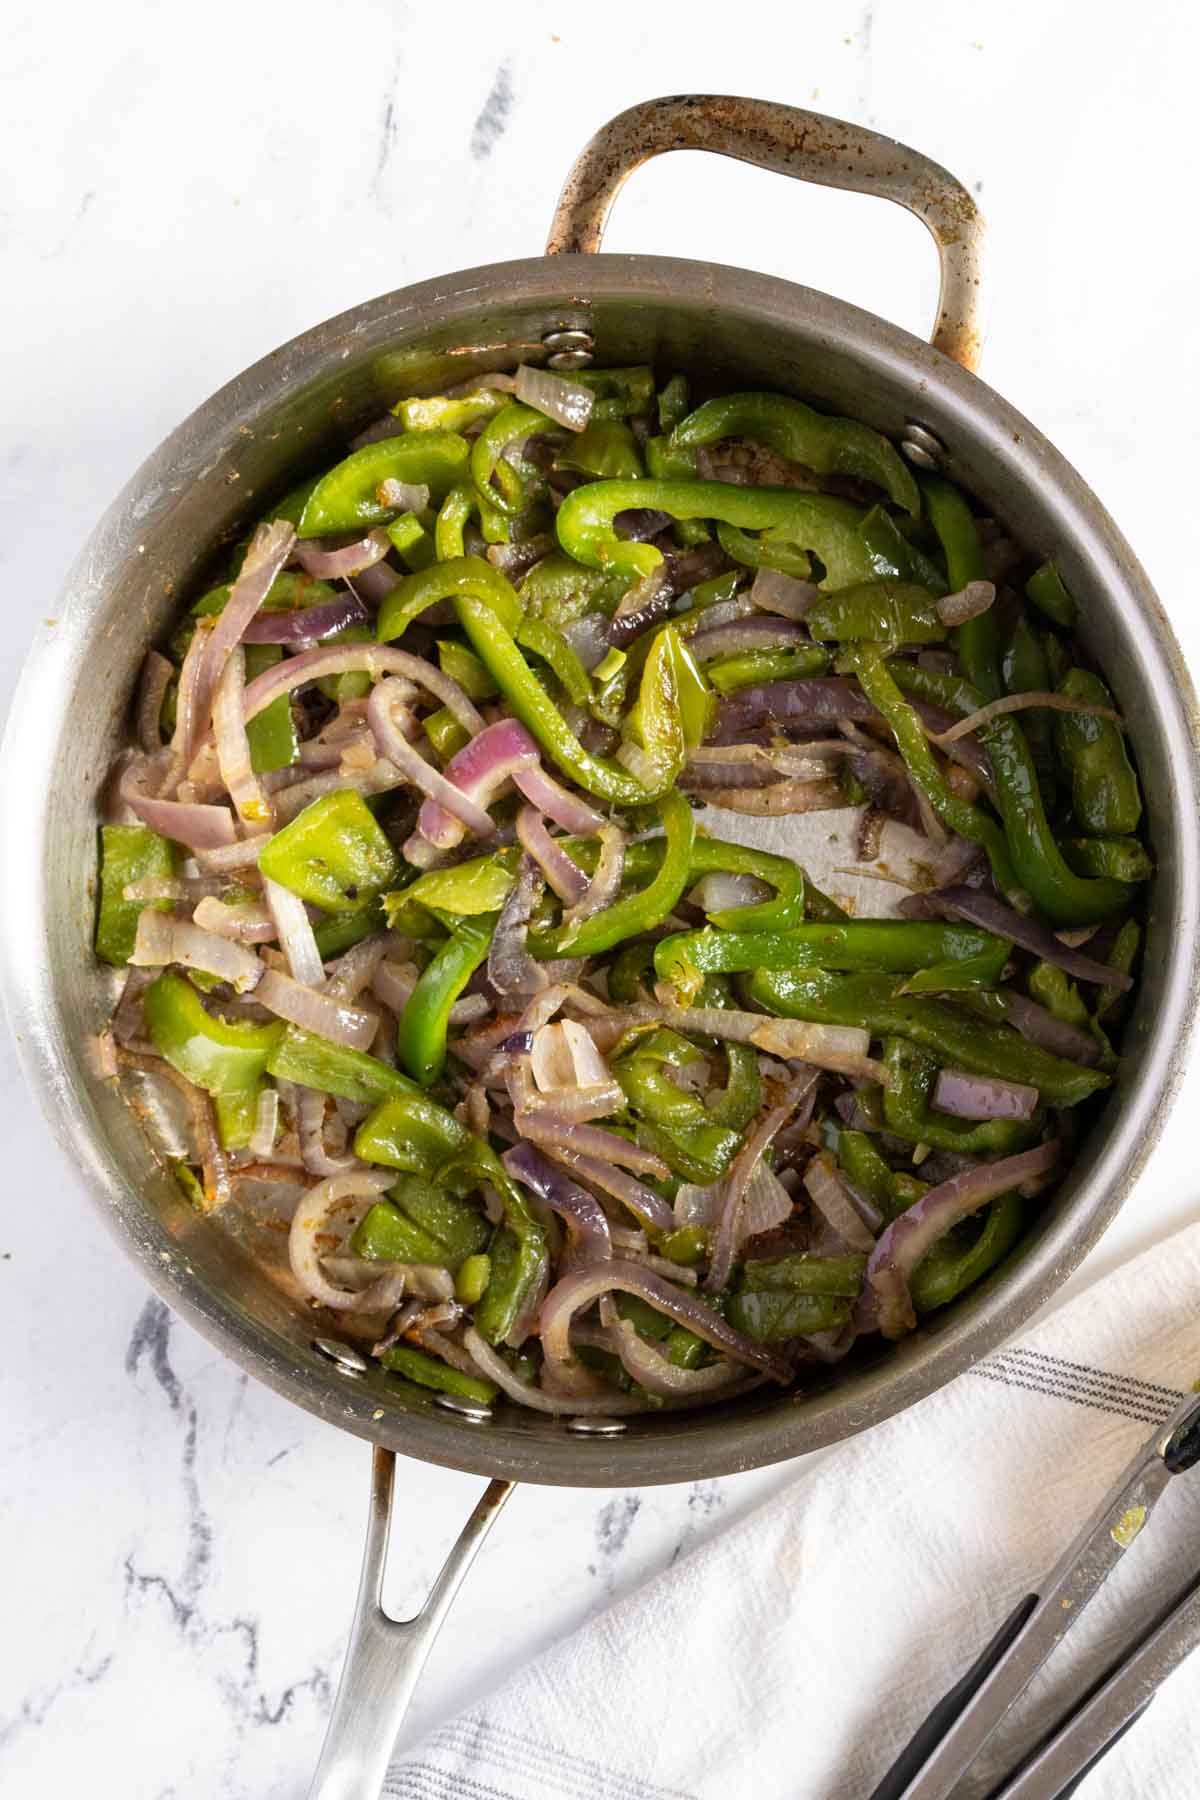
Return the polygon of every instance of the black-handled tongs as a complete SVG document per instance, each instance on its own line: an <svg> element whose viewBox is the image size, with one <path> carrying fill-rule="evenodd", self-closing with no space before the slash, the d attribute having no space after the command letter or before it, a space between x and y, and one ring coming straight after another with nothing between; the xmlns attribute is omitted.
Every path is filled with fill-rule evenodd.
<svg viewBox="0 0 1200 1800"><path fill-rule="evenodd" d="M869 1800L945 1800L1024 1690L1141 1531L1170 1479L1200 1462L1200 1399L1190 1395L1142 1448L1078 1537L1038 1590L1024 1596L964 1677L938 1702ZM1018 1767L991 1792L987 1800L1065 1800L1149 1703L1157 1686L1200 1641L1200 1577L1197 1573Z"/></svg>

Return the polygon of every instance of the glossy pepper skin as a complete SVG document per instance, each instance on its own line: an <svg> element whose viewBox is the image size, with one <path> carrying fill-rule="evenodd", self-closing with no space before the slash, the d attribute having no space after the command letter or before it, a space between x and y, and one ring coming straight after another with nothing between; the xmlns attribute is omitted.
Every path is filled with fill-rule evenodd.
<svg viewBox="0 0 1200 1800"><path fill-rule="evenodd" d="M1022 1234L1027 1209L1019 1195L1012 1193L999 1198L986 1209L981 1230L974 1219L954 1228L931 1247L914 1271L909 1284L915 1310L922 1315L948 1304L980 1279L1006 1256Z"/></svg>
<svg viewBox="0 0 1200 1800"><path fill-rule="evenodd" d="M1023 608L1013 622L1002 658L1002 674L1005 691L1009 694L1048 690L1052 685L1049 663L1042 637L1031 624ZM1058 792L1058 761L1053 740L1053 714L1043 708L1030 708L1022 713L1022 724L1030 748L1042 793L1048 805L1053 806Z"/></svg>
<svg viewBox="0 0 1200 1800"><path fill-rule="evenodd" d="M1057 713L1055 719L1055 738L1058 754L1070 777L1073 815L1084 832L1108 837L1129 835L1137 829L1142 809L1138 780L1128 756L1122 732L1112 720L1084 713ZM1059 684L1058 692L1073 699L1112 708L1112 697L1101 678L1088 671L1073 667Z"/></svg>
<svg viewBox="0 0 1200 1800"><path fill-rule="evenodd" d="M307 499L297 525L298 537L307 538L373 527L388 522L397 510L380 504L377 491L385 480L429 486L433 501L439 504L449 490L466 472L470 450L466 439L452 431L431 431L380 440L355 451L318 480Z"/></svg>
<svg viewBox="0 0 1200 1800"><path fill-rule="evenodd" d="M702 1100L678 1087L666 1071L699 1060L702 1053L686 1039L671 1031L657 1030L638 1040L634 1048L613 1061L612 1070L637 1121L637 1140L664 1159L673 1172L685 1180L702 1184L715 1181L727 1170L741 1143L740 1131L716 1124Z"/></svg>
<svg viewBox="0 0 1200 1800"><path fill-rule="evenodd" d="M470 472L477 492L491 505L510 516L525 511L532 498L532 484L503 455L504 449L537 433L553 431L555 426L543 413L514 399L507 403L489 422L475 440L470 452Z"/></svg>
<svg viewBox="0 0 1200 1800"><path fill-rule="evenodd" d="M266 773L291 766L299 757L299 740L288 694L278 697L248 722L246 731L251 753L251 766L255 773ZM282 660L282 646L248 644L244 646L245 676L248 682Z"/></svg>
<svg viewBox="0 0 1200 1800"><path fill-rule="evenodd" d="M729 695L741 688L768 681L802 679L826 673L831 665L831 655L819 645L811 644L784 650L750 652L740 655L722 657L706 665L705 672L710 683L721 695Z"/></svg>
<svg viewBox="0 0 1200 1800"><path fill-rule="evenodd" d="M307 901L335 913L354 912L368 907L376 896L396 880L400 866L396 853L358 791L347 789L320 796L275 834L263 849L258 863L262 873Z"/></svg>
<svg viewBox="0 0 1200 1800"><path fill-rule="evenodd" d="M1119 881L1078 876L1068 864L1050 826L1028 742L1015 717L1008 715L994 719L979 732L992 766L998 806L1011 859L1011 879L1032 898L1039 911L1057 927L1094 923L1130 905L1137 889ZM905 690L965 716L983 704L982 694L968 683L898 661L889 666ZM1007 887L987 846L1001 889Z"/></svg>
<svg viewBox="0 0 1200 1800"><path fill-rule="evenodd" d="M266 1072L279 1079L314 1088L357 1104L375 1104L391 1095L416 1091L413 1083L383 1060L346 1046L339 1045L289 1024L276 1041L266 1060Z"/></svg>
<svg viewBox="0 0 1200 1800"><path fill-rule="evenodd" d="M1070 631L1076 623L1077 607L1052 560L1040 566L1025 584L1025 596L1054 624Z"/></svg>
<svg viewBox="0 0 1200 1800"><path fill-rule="evenodd" d="M530 944L535 955L546 957L599 955L631 936L656 929L674 908L688 884L695 833L694 813L684 796L670 792L660 803L659 811L664 831L664 846L658 869L646 887L626 895L592 916L546 934L531 934Z"/></svg>
<svg viewBox="0 0 1200 1800"><path fill-rule="evenodd" d="M598 479L640 479L644 474L644 465L632 429L622 421L593 419L584 430L561 448L555 456L555 468L581 472Z"/></svg>
<svg viewBox="0 0 1200 1800"><path fill-rule="evenodd" d="M920 510L920 495L913 475L888 439L857 421L823 415L798 400L773 393L745 392L716 398L699 407L675 427L670 438L673 451L686 451L733 436L751 438L819 474L851 474L874 483L914 517Z"/></svg>
<svg viewBox="0 0 1200 1800"><path fill-rule="evenodd" d="M243 1094L256 1091L273 1052L284 1033L282 1024L257 1025L220 1019L205 1010L199 993L184 976L168 971L158 977L146 990L143 1003L148 1035L159 1054L185 1077L212 1095Z"/></svg>
<svg viewBox="0 0 1200 1800"><path fill-rule="evenodd" d="M877 1208L886 1223L897 1217L920 1197L927 1185L904 1171L892 1169L879 1151L872 1135L865 1131L845 1129L838 1133L837 1152L838 1162L847 1180Z"/></svg>
<svg viewBox="0 0 1200 1800"><path fill-rule="evenodd" d="M925 586L892 580L875 580L843 588L816 602L804 619L814 639L840 641L867 640L891 647L943 642L949 634L938 613L934 597Z"/></svg>
<svg viewBox="0 0 1200 1800"><path fill-rule="evenodd" d="M894 920L866 920L798 925L781 933L705 930L675 934L660 941L653 956L658 977L684 986L693 985L697 973L742 972L758 969L788 969L806 966L851 970L864 969L910 972L945 962L968 960L975 964L977 980L990 984L997 979L1011 949L1008 941L976 928Z"/></svg>
<svg viewBox="0 0 1200 1800"><path fill-rule="evenodd" d="M817 553L826 569L824 584L831 589L870 579L874 573L868 551L858 531L863 511L836 497L781 488L751 488L710 481L648 479L636 482L596 482L583 485L566 496L556 516L556 531L562 549L589 567L619 570L637 577L650 576L662 560L662 552L651 544L620 540L613 524L620 511L648 506L666 512L676 519L714 519L743 530L775 531L798 549Z"/></svg>
<svg viewBox="0 0 1200 1800"><path fill-rule="evenodd" d="M512 710L559 769L592 794L617 804L643 804L667 792L682 770L686 750L671 646L667 631L659 636L660 651L653 648L645 663L639 695L641 734L649 760L646 784L632 775L617 761L587 751L533 673L517 645L492 608L465 594L454 603L473 649L489 669Z"/></svg>
<svg viewBox="0 0 1200 1800"><path fill-rule="evenodd" d="M1063 1060L1028 1042L1010 1027L981 1020L949 1003L924 998L896 997L893 977L876 974L846 974L817 970L761 972L746 978L746 991L757 1004L779 1016L867 1028L873 1036L900 1036L922 1047L950 1066L1036 1086L1045 1102L1070 1107L1110 1084L1106 1074Z"/></svg>
<svg viewBox="0 0 1200 1800"><path fill-rule="evenodd" d="M413 1383L481 1405L490 1405L499 1394L495 1384L481 1376L470 1375L453 1368L439 1357L435 1357L404 1343L396 1343L381 1353L379 1360L385 1369Z"/></svg>
<svg viewBox="0 0 1200 1800"><path fill-rule="evenodd" d="M468 595L487 604L508 631L515 631L521 620L521 603L512 587L503 575L480 557L460 555L404 577L383 601L378 614L377 635L380 643L400 638L406 629L429 608L441 601Z"/></svg>
<svg viewBox="0 0 1200 1800"><path fill-rule="evenodd" d="M984 575L984 562L978 534L969 506L957 488L939 477L928 477L921 482L927 513L941 544L946 563L949 588L956 592ZM954 646L969 680L990 700L1002 692L999 673L999 627L995 606L962 624L954 632Z"/></svg>
<svg viewBox="0 0 1200 1800"><path fill-rule="evenodd" d="M124 887L142 879L174 877L178 859L175 845L142 825L102 825L100 833L101 854L95 948L97 956L116 967L126 965L134 949L138 918L145 903L124 899ZM171 901L149 902L156 910L170 910Z"/></svg>
<svg viewBox="0 0 1200 1800"><path fill-rule="evenodd" d="M784 1289L765 1288L760 1290L745 1290L732 1296L725 1311L729 1323L756 1341L774 1343L819 1332L837 1330L848 1322L853 1305L853 1300L828 1294L803 1293Z"/></svg>
<svg viewBox="0 0 1200 1800"><path fill-rule="evenodd" d="M463 917L423 971L401 1014L398 1025L397 1050L400 1063L410 1076L425 1088L434 1083L445 1065L449 1012L478 967L486 958L495 924L495 915L476 917Z"/></svg>
<svg viewBox="0 0 1200 1800"><path fill-rule="evenodd" d="M940 1112L931 1104L938 1073L937 1061L901 1037L885 1039L883 1061L889 1078L882 1095L886 1130L914 1145L925 1144L937 1150L993 1157L1012 1154L1038 1141L1044 1125L1044 1117L1039 1114L1029 1121L993 1120L973 1122Z"/></svg>

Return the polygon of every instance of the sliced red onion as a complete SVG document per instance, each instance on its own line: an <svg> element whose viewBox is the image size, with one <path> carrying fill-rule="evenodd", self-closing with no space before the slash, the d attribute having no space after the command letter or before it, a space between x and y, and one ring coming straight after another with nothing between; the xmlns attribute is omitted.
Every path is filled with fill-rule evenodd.
<svg viewBox="0 0 1200 1800"><path fill-rule="evenodd" d="M290 1267L303 1292L320 1304L337 1311L347 1311L363 1306L363 1294L333 1285L321 1269L322 1246L321 1241L330 1212L350 1201L374 1201L395 1179L394 1171L367 1172L358 1171L331 1177L316 1184L302 1195L291 1222L288 1246Z"/></svg>
<svg viewBox="0 0 1200 1800"><path fill-rule="evenodd" d="M854 1318L859 1331L879 1330L886 1338L898 1338L914 1327L916 1322L909 1287L911 1274L926 1253L950 1228L979 1209L982 1205L1053 1169L1062 1147L1055 1139L1027 1151L965 1171L929 1190L885 1229L870 1257Z"/></svg>
<svg viewBox="0 0 1200 1800"><path fill-rule="evenodd" d="M502 1160L507 1171L514 1179L531 1190L565 1221L568 1243L565 1267L569 1270L612 1259L612 1247L607 1218L598 1201L589 1193L569 1180L530 1144L524 1142L504 1153Z"/></svg>
<svg viewBox="0 0 1200 1800"><path fill-rule="evenodd" d="M297 1127L303 1165L309 1173L324 1178L343 1174L356 1170L362 1173L364 1166L354 1156L343 1151L331 1154L325 1143L325 1119L329 1097L325 1093L306 1086L298 1086L296 1090Z"/></svg>
<svg viewBox="0 0 1200 1800"><path fill-rule="evenodd" d="M1045 709L1096 716L1123 726L1121 715L1110 707L1077 699L1049 690L1035 690L1001 697L956 722L941 734L938 741L947 745L979 730L999 716L1031 708Z"/></svg>
<svg viewBox="0 0 1200 1800"><path fill-rule="evenodd" d="M139 744L149 754L156 754L162 749L161 714L166 692L175 674L174 667L170 660L152 649L146 655L140 677L135 710Z"/></svg>
<svg viewBox="0 0 1200 1800"><path fill-rule="evenodd" d="M412 1296L415 1306L429 1318L428 1302L446 1303L453 1301L454 1283L449 1269L433 1264L387 1262L345 1254L330 1254L322 1257L322 1265L327 1274L346 1288L361 1292L373 1288L379 1293L381 1280L386 1280L400 1293Z"/></svg>
<svg viewBox="0 0 1200 1800"><path fill-rule="evenodd" d="M615 515L613 522L614 534L623 541L634 542L648 542L673 525L672 515L659 509L642 507L624 509Z"/></svg>
<svg viewBox="0 0 1200 1800"><path fill-rule="evenodd" d="M750 816L778 817L839 808L845 806L845 799L839 782L834 778L811 781L782 780L767 787L718 787L705 790L705 797L711 805Z"/></svg>
<svg viewBox="0 0 1200 1800"><path fill-rule="evenodd" d="M704 876L691 891L689 899L706 913L712 914L758 903L764 899L770 891L766 884L750 875L712 871Z"/></svg>
<svg viewBox="0 0 1200 1800"><path fill-rule="evenodd" d="M487 1343L473 1327L467 1327L463 1340L477 1370L491 1380L515 1403L533 1410L558 1416L564 1415L613 1417L650 1411L651 1401L614 1390L600 1394L577 1395L551 1394L520 1379L502 1356Z"/></svg>
<svg viewBox="0 0 1200 1800"><path fill-rule="evenodd" d="M604 824L599 830L601 849L595 872L583 893L575 903L563 911L562 924L565 928L561 938L563 948L570 949L575 927L588 918L612 905L619 894L624 872L626 845L625 835L616 824Z"/></svg>
<svg viewBox="0 0 1200 1800"><path fill-rule="evenodd" d="M313 989L319 988L324 982L324 968L310 920L303 901L289 889L265 877L263 883L265 901L275 923L277 940L288 962L292 977L295 981Z"/></svg>
<svg viewBox="0 0 1200 1800"><path fill-rule="evenodd" d="M849 1251L869 1254L875 1247L875 1235L861 1217L856 1197L842 1177L829 1151L822 1151L810 1161L804 1172L804 1186L813 1205Z"/></svg>
<svg viewBox="0 0 1200 1800"><path fill-rule="evenodd" d="M354 576L385 558L391 549L391 542L385 530L377 528L358 540L335 549L323 549L318 540L297 540L294 554L307 573L319 579L330 581Z"/></svg>
<svg viewBox="0 0 1200 1800"><path fill-rule="evenodd" d="M323 991L332 997L347 1001L354 1001L366 987L371 986L387 952L407 945L407 941L390 932L378 932L350 947L332 966Z"/></svg>
<svg viewBox="0 0 1200 1800"><path fill-rule="evenodd" d="M721 701L718 716L721 726L740 727L811 720L817 722L847 718L859 721L873 720L880 717L854 679L834 676L767 682L744 688Z"/></svg>
<svg viewBox="0 0 1200 1800"><path fill-rule="evenodd" d="M342 767L295 783L274 793L274 807L277 821L280 825L288 823L316 799L326 794L351 789L365 796L387 792L405 784L407 775L386 757L380 757L367 769L349 773Z"/></svg>
<svg viewBox="0 0 1200 1800"><path fill-rule="evenodd" d="M673 1209L675 1225L679 1228L695 1225L707 1229L713 1224L720 1208L726 1186L724 1178L708 1184L681 1183L676 1192Z"/></svg>
<svg viewBox="0 0 1200 1800"><path fill-rule="evenodd" d="M538 764L530 764L513 770L514 783L525 799L561 829L576 835L595 835L606 821L587 801L567 790Z"/></svg>
<svg viewBox="0 0 1200 1800"><path fill-rule="evenodd" d="M945 913L982 927L1013 942L1041 959L1054 964L1076 979L1128 992L1134 986L1131 977L1065 946L1049 928L1022 914L993 896L965 885L912 896L900 903L898 911L908 917Z"/></svg>
<svg viewBox="0 0 1200 1800"><path fill-rule="evenodd" d="M993 605L996 595L995 585L991 581L975 580L967 583L961 590L938 598L934 604L942 625L953 628L984 613Z"/></svg>
<svg viewBox="0 0 1200 1800"><path fill-rule="evenodd" d="M122 1047L119 1052L119 1063L124 1068L134 1068L158 1081L165 1081L181 1094L188 1108L196 1157L202 1167L204 1209L208 1211L227 1203L233 1196L227 1159L219 1144L213 1106L208 1094L190 1082L162 1058Z"/></svg>
<svg viewBox="0 0 1200 1800"><path fill-rule="evenodd" d="M399 964L384 958L374 973L372 981L372 991L385 1005L398 1015L403 1012L419 977L417 967L412 963Z"/></svg>
<svg viewBox="0 0 1200 1800"><path fill-rule="evenodd" d="M257 867L258 856L269 839L265 836L229 841L210 848L196 847L196 861L201 868L214 875L259 878ZM229 814L231 827L233 818Z"/></svg>
<svg viewBox="0 0 1200 1800"><path fill-rule="evenodd" d="M464 729L473 734L481 730L484 721L459 684L429 662L388 645L319 646L284 660L250 682L244 691L247 723L282 694L330 675L363 671L377 680L386 675L401 676L434 695Z"/></svg>
<svg viewBox="0 0 1200 1800"><path fill-rule="evenodd" d="M768 617L758 614L729 624L696 631L689 640L689 648L698 662L705 663L720 657L739 655L759 650L788 648L798 643L811 641L802 625L788 618Z"/></svg>
<svg viewBox="0 0 1200 1800"><path fill-rule="evenodd" d="M349 440L349 447L353 452L370 444L406 434L406 428L401 419L388 412L365 428Z"/></svg>
<svg viewBox="0 0 1200 1800"><path fill-rule="evenodd" d="M252 767L250 747L243 712L243 699L245 683L245 658L242 644L237 644L231 649L216 688L213 705L213 731L221 778L234 804L239 819L254 832L270 828L273 820L272 808Z"/></svg>
<svg viewBox="0 0 1200 1800"><path fill-rule="evenodd" d="M204 930L192 922L147 907L139 914L134 949L129 960L134 966L146 967L178 964L210 974L233 985L237 992L246 992L259 987L264 976L263 965L256 954L244 946Z"/></svg>
<svg viewBox="0 0 1200 1800"><path fill-rule="evenodd" d="M427 484L402 482L390 477L379 484L376 493L380 504L400 512L422 513L430 504L431 490ZM387 540L387 533L382 531L382 536Z"/></svg>
<svg viewBox="0 0 1200 1800"><path fill-rule="evenodd" d="M981 1076L958 1070L944 1068L939 1071L932 1099L932 1105L940 1111L963 1119L976 1120L1006 1119L1023 1121L1033 1116L1040 1096L1036 1087L992 1077Z"/></svg>
<svg viewBox="0 0 1200 1800"><path fill-rule="evenodd" d="M375 1035L379 1019L375 1012L358 1007L272 969L264 975L256 991L256 1000L278 1017L331 1042L362 1051L368 1050Z"/></svg>
<svg viewBox="0 0 1200 1800"><path fill-rule="evenodd" d="M489 545L486 552L486 560L510 580L515 582L548 554L556 548L556 540L548 534L541 533L522 541Z"/></svg>
<svg viewBox="0 0 1200 1800"><path fill-rule="evenodd" d="M120 797L144 824L160 834L196 850L207 850L235 844L237 835L233 816L227 806L174 801L150 796L141 787L146 775L145 765L134 760L124 771L119 786Z"/></svg>
<svg viewBox="0 0 1200 1800"><path fill-rule="evenodd" d="M660 1350L639 1335L632 1322L616 1317L609 1326L613 1348L630 1376L649 1392L666 1398L691 1397L707 1397L718 1394L740 1378L742 1371L728 1360L697 1369L685 1369L672 1364Z"/></svg>
<svg viewBox="0 0 1200 1800"><path fill-rule="evenodd" d="M377 742L384 757L398 768L407 780L430 799L437 801L447 815L451 814L476 835L489 839L495 837L495 829L487 812L441 772L428 763L407 740L393 718L391 710L392 694L390 681L384 680L376 684L370 697L368 714Z"/></svg>
<svg viewBox="0 0 1200 1800"><path fill-rule="evenodd" d="M303 647L313 640L323 638L347 625L366 623L371 615L356 593L350 591L334 600L296 611L261 611L248 625L243 637L243 642Z"/></svg>
<svg viewBox="0 0 1200 1800"><path fill-rule="evenodd" d="M751 1177L746 1192L739 1248L756 1236L774 1230L789 1219L793 1213L794 1202L788 1190L764 1161L760 1161Z"/></svg>
<svg viewBox="0 0 1200 1800"><path fill-rule="evenodd" d="M594 396L590 388L550 371L521 364L516 371L514 392L518 400L542 413L567 429L577 433L585 429L593 410Z"/></svg>
<svg viewBox="0 0 1200 1800"><path fill-rule="evenodd" d="M812 583L766 567L759 567L749 590L750 598L759 609L797 621L802 620L820 596L818 587Z"/></svg>
<svg viewBox="0 0 1200 1800"><path fill-rule="evenodd" d="M666 1179L671 1174L665 1163L657 1156L613 1132L585 1123L560 1122L543 1116L533 1115L523 1125L522 1135L554 1152L565 1149L640 1173Z"/></svg>
<svg viewBox="0 0 1200 1800"><path fill-rule="evenodd" d="M273 1154L278 1131L279 1107L279 1091L269 1084L263 1086L259 1094L256 1109L255 1122L248 1146L251 1155L258 1160L269 1160Z"/></svg>
<svg viewBox="0 0 1200 1800"><path fill-rule="evenodd" d="M207 639L196 680L190 741L184 749L183 766L189 766L209 721L216 689L231 649L240 642L248 624L259 609L291 553L296 540L295 528L289 521L279 520L259 525L248 548L239 573L230 590L229 596Z"/></svg>
<svg viewBox="0 0 1200 1800"><path fill-rule="evenodd" d="M764 1153L816 1079L815 1073L793 1084L780 1103L767 1110L756 1122L728 1170L710 1242L710 1266L704 1285L711 1292L721 1292L728 1283L734 1260L744 1236L744 1206L747 1189Z"/></svg>
<svg viewBox="0 0 1200 1800"><path fill-rule="evenodd" d="M778 1019L734 1009L651 1007L635 1010L642 1019L657 1016L676 1030L748 1043L786 1061L798 1061L852 1075L864 1075L872 1081L880 1078L880 1066L866 1055L871 1037L865 1029ZM619 1016L634 1022L633 1011Z"/></svg>
<svg viewBox="0 0 1200 1800"><path fill-rule="evenodd" d="M371 607L377 608L402 580L402 576L386 562L381 562L361 571L347 583L361 600ZM422 622L429 623L446 603L438 602L423 611Z"/></svg>
<svg viewBox="0 0 1200 1800"><path fill-rule="evenodd" d="M505 1068L503 1079L512 1103L514 1125L522 1136L544 1140L547 1134L570 1130L595 1119L609 1116L621 1107L624 1100L619 1086L612 1078L598 1084L557 1087L545 1093L538 1093L531 1081L528 1061L521 1054ZM534 1043L538 1043L541 1033L534 1033Z"/></svg>
<svg viewBox="0 0 1200 1800"><path fill-rule="evenodd" d="M1063 1058L1090 1066L1095 1064L1100 1055L1100 1044L1086 1032L1075 1026L1058 1019L1047 1009L1014 990L1001 989L997 995L1008 1022L1025 1038Z"/></svg>
<svg viewBox="0 0 1200 1800"><path fill-rule="evenodd" d="M516 719L504 718L486 727L450 759L443 774L446 783L462 792L474 808L487 816L486 810L517 772L538 764L538 746L523 725ZM464 838L463 815L458 809L427 799L420 809L417 832L441 851L455 847ZM495 830L488 819L488 835Z"/></svg>
<svg viewBox="0 0 1200 1800"><path fill-rule="evenodd" d="M562 627L562 634L576 654L586 670L591 673L603 659L609 647L607 635L607 620L602 614L592 613L571 622Z"/></svg>
<svg viewBox="0 0 1200 1800"><path fill-rule="evenodd" d="M583 1153L568 1146L560 1146L551 1151L553 1159L602 1191L616 1198L648 1228L658 1234L669 1232L674 1228L674 1216L670 1207L660 1196L612 1163Z"/></svg>
<svg viewBox="0 0 1200 1800"><path fill-rule="evenodd" d="M588 879L568 854L550 834L542 815L530 804L521 807L516 820L517 837L523 848L539 867L552 891L568 905L576 903L588 887Z"/></svg>
<svg viewBox="0 0 1200 1800"><path fill-rule="evenodd" d="M523 998L547 987L549 982L544 968L534 960L527 948L528 921L544 890L544 881L532 858L524 856L496 922L488 953L487 970L489 982L502 999Z"/></svg>
<svg viewBox="0 0 1200 1800"><path fill-rule="evenodd" d="M567 1374L573 1364L569 1336L573 1316L602 1295L616 1290L634 1295L682 1325L734 1360L764 1371L786 1384L792 1377L791 1365L775 1352L734 1329L709 1306L637 1263L614 1261L566 1275L553 1286L543 1305L539 1320L539 1330L548 1369Z"/></svg>
<svg viewBox="0 0 1200 1800"><path fill-rule="evenodd" d="M255 902L228 904L208 894L200 900L193 913L194 923L208 932L246 944L270 942L276 939L277 927L266 906Z"/></svg>

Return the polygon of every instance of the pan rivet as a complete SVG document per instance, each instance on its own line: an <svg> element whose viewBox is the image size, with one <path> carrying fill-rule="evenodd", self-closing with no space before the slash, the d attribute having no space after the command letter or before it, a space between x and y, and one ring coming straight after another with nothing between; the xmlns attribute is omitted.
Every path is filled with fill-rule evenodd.
<svg viewBox="0 0 1200 1800"><path fill-rule="evenodd" d="M918 422L909 420L900 439L900 449L907 459L916 466L925 470L936 471L943 467L947 456L946 447L936 435Z"/></svg>
<svg viewBox="0 0 1200 1800"><path fill-rule="evenodd" d="M435 1396L435 1403L446 1410L454 1413L473 1423L484 1423L492 1418L491 1408L450 1394L439 1394Z"/></svg>
<svg viewBox="0 0 1200 1800"><path fill-rule="evenodd" d="M589 331L579 328L562 328L543 334L542 345L548 353L547 367L557 370L567 370L585 367L592 361L594 353L594 337Z"/></svg>
<svg viewBox="0 0 1200 1800"><path fill-rule="evenodd" d="M626 1429L624 1421L612 1418L590 1416L571 1419L567 1424L567 1429L577 1434L608 1437L618 1435Z"/></svg>
<svg viewBox="0 0 1200 1800"><path fill-rule="evenodd" d="M344 1372L356 1375L366 1373L369 1365L366 1359L354 1348L338 1341L326 1338L313 1338L312 1343L315 1350Z"/></svg>

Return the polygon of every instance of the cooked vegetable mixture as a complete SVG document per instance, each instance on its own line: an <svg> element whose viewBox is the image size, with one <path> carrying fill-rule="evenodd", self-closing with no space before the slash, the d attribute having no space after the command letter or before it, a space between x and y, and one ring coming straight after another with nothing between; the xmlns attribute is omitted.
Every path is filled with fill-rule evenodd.
<svg viewBox="0 0 1200 1800"><path fill-rule="evenodd" d="M1069 1163L1082 1107L1109 1085L1140 946L1139 899L1152 868L1139 834L1142 797L1112 696L1073 635L1076 607L1062 579L945 479L917 477L880 433L775 393L696 394L642 366L559 374L525 367L398 404L338 463L289 494L233 553L162 650L150 651L102 845L96 954L129 973L102 1050L104 1070L136 1091L168 1083L187 1112L176 1173L198 1207L266 1213L288 1245L282 1279L402 1380L482 1405L497 1399L570 1418L696 1406L843 1359L862 1338L899 1338L998 1264ZM923 881L888 917L850 917L791 859L726 840L721 820L857 807L857 859L873 864L893 820L921 834Z"/></svg>

